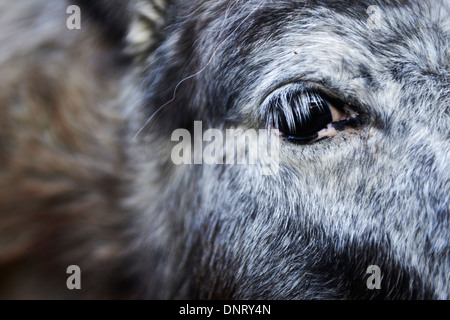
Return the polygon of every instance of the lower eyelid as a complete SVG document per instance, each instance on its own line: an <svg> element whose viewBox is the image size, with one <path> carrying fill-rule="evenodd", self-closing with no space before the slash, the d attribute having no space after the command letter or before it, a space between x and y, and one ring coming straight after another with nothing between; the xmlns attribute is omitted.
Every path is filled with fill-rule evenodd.
<svg viewBox="0 0 450 320"><path fill-rule="evenodd" d="M315 133L315 134L309 137L300 137L290 136L285 134L281 134L280 137L282 137L285 139L290 141L291 142L302 145L308 144L312 142L317 140L319 136L318 137L318 133Z"/></svg>
<svg viewBox="0 0 450 320"><path fill-rule="evenodd" d="M316 141L326 137L332 137L336 136L339 132L344 130L349 127L355 126L359 123L356 117L349 116L347 119L336 122L330 123L327 127L323 129L318 132L318 137L313 141Z"/></svg>
<svg viewBox="0 0 450 320"><path fill-rule="evenodd" d="M327 127L319 131L318 134L317 138L315 139L316 141L326 137L332 137L337 135L339 131L331 124L330 123Z"/></svg>

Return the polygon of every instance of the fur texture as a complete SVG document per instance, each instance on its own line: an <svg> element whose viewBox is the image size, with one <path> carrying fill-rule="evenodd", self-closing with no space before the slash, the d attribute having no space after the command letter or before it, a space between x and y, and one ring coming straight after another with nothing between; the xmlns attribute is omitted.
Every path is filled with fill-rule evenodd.
<svg viewBox="0 0 450 320"><path fill-rule="evenodd" d="M76 2L83 10L82 31L65 29L65 2L53 0L44 5L25 0L3 2L0 7L9 19L0 19L1 116L0 121L0 296L5 297L69 298L330 299L449 299L449 223L449 128L449 61L450 9L446 1L434 0L340 0L156 1L148 0ZM202 121L204 128L235 128L252 129L267 128L270 108L264 101L275 89L292 84L311 87L348 105L358 114L357 123L343 127L331 138L300 145L280 136L279 173L265 177L258 166L232 165L173 165L171 133L180 127L193 132L194 121ZM82 269L82 291L67 291L65 268L74 263ZM381 290L368 290L366 269L377 264L382 272ZM370 29L368 7L377 5L381 13L380 26Z"/></svg>

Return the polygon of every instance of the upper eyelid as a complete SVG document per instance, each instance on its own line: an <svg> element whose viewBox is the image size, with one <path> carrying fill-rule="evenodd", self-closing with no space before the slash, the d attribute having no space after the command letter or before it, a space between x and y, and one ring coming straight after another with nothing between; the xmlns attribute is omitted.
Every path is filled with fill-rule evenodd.
<svg viewBox="0 0 450 320"><path fill-rule="evenodd" d="M339 96L313 83L309 82L292 82L286 84L282 86L279 86L275 89L271 90L269 94L265 95L265 97L260 104L262 106L266 106L273 99L277 97L280 93L289 92L294 94L300 92L302 92L308 95L312 95L316 100L317 96L321 96L326 99L329 98L332 100L341 100ZM282 90L285 86L287 88Z"/></svg>
<svg viewBox="0 0 450 320"><path fill-rule="evenodd" d="M340 99L340 95L334 90L325 85L320 82L316 81L307 80L301 78L297 79L291 79L290 81L286 81L282 82L271 88L264 93L262 98L260 101L259 105L262 105L270 97L279 90L284 87L293 86L298 86L304 89L308 89L315 92L323 92L326 96L330 96L334 99Z"/></svg>
<svg viewBox="0 0 450 320"><path fill-rule="evenodd" d="M343 106L347 105L354 111L359 114L367 114L370 112L368 106L362 103L356 98L345 93L339 92L341 91L333 87L325 81L310 80L304 79L304 75L298 78L292 78L288 81L281 82L269 90L264 95L259 104L259 108L263 107L260 111L260 113L263 117L269 111L266 107L266 103L269 99L272 96L279 90L284 87L291 86L298 86L320 94L333 105L337 106L341 105Z"/></svg>

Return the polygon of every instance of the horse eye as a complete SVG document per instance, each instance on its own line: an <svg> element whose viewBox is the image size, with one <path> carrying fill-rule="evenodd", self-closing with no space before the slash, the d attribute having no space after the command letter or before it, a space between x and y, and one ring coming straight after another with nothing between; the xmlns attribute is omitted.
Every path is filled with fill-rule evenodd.
<svg viewBox="0 0 450 320"><path fill-rule="evenodd" d="M343 103L339 103L334 98L332 103L331 99L313 90L306 89L298 85L290 85L275 91L268 99L269 114L268 125L279 130L284 138L297 143L303 144L311 142L322 137L318 133L325 129L334 122L339 122L346 119L348 114L344 111L333 105L338 104L343 105Z"/></svg>

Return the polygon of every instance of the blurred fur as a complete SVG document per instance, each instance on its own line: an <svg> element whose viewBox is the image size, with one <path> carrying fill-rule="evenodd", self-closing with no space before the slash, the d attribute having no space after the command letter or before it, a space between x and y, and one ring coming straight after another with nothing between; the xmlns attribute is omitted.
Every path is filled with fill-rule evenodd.
<svg viewBox="0 0 450 320"><path fill-rule="evenodd" d="M150 0L77 2L83 9L83 26L80 32L65 29L65 2L53 0L41 3L27 0L1 2L0 65L2 86L0 90L0 298L83 298L360 299L364 298L449 299L449 51L449 7L444 1L293 1L154 1ZM279 175L263 176L257 167L233 165L175 165L170 161L172 131L181 127L192 131L195 119L213 128L261 128L267 112L259 103L277 86L295 81L316 83L357 107L364 118L357 129L344 131L334 138L303 146L282 141ZM65 288L65 268L74 263L82 269L82 290L76 293ZM379 265L384 275L380 290L366 289L366 268L373 264ZM367 28L367 7L377 5L382 9L381 30Z"/></svg>
<svg viewBox="0 0 450 320"><path fill-rule="evenodd" d="M123 231L127 223L120 205L120 196L123 192L120 173L124 158L121 148L120 128L121 124L120 115L110 102L117 97L118 78L120 74L115 51L99 47L97 30L90 28L81 34L66 29L66 3L59 1L3 1L0 5L2 14L0 40L2 47L0 58L1 72L0 107L0 230L0 298L60 298L73 296L74 292L65 289L66 269L69 265L79 264L86 276L86 290L82 295L89 297L104 296L109 297L115 285L114 276L121 272L116 267L126 262L118 262L124 255L125 245Z"/></svg>

